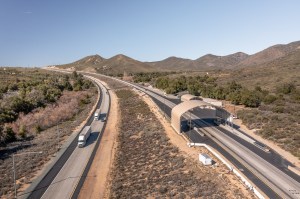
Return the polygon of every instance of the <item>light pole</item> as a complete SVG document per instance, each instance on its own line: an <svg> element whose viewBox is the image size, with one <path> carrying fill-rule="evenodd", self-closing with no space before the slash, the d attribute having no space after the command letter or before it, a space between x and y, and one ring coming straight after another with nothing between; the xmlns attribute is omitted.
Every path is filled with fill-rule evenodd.
<svg viewBox="0 0 300 199"><path fill-rule="evenodd" d="M60 147L59 143L60 139L60 135L58 125L59 125L58 123L56 127L57 127L56 131L57 129L57 145L58 151Z"/></svg>
<svg viewBox="0 0 300 199"><path fill-rule="evenodd" d="M231 126L231 130L233 134L234 133L233 128L233 116L234 115L230 114L229 119L229 125Z"/></svg>
<svg viewBox="0 0 300 199"><path fill-rule="evenodd" d="M192 126L191 113L193 110L192 108L190 111L189 109L189 133L188 137L191 143L191 134Z"/></svg>
<svg viewBox="0 0 300 199"><path fill-rule="evenodd" d="M14 197L15 199L17 198L17 194L16 181L16 177L15 162L15 156L17 156L27 154L40 154L43 152L41 151L39 152L27 152L16 154L12 154L13 166L13 170L14 186Z"/></svg>
<svg viewBox="0 0 300 199"><path fill-rule="evenodd" d="M163 107L164 111L163 109L164 114L164 118L166 118L165 113L166 109L165 111L166 107L166 103L165 105L166 97L167 96L166 93L164 93L165 98L164 96L163 100L164 98L164 106Z"/></svg>

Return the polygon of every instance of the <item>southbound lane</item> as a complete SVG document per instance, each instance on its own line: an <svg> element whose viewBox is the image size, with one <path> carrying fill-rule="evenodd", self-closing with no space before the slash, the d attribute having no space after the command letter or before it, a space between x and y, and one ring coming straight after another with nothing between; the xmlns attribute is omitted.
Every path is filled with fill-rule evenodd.
<svg viewBox="0 0 300 199"><path fill-rule="evenodd" d="M52 183L54 179L63 167L73 152L77 147L77 145L79 133L78 134L68 147L63 154L57 161L51 169L44 177L29 195L28 198L33 199L37 199L41 198L44 193L51 184ZM97 103L97 107L96 109L100 108L103 99L103 95L102 90L96 82L95 84L100 92L100 99ZM88 121L85 126L88 126L92 125L94 112L93 112L92 116L88 119ZM78 132L81 132L82 128L81 130ZM29 193L25 193L25 195L27 194Z"/></svg>

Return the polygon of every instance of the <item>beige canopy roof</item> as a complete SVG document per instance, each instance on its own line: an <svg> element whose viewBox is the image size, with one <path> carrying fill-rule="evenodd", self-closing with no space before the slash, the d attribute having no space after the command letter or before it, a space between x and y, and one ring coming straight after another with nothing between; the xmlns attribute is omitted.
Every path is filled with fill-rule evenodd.
<svg viewBox="0 0 300 199"><path fill-rule="evenodd" d="M181 101L188 101L192 100L199 99L198 97L190 94L185 94L181 96Z"/></svg>
<svg viewBox="0 0 300 199"><path fill-rule="evenodd" d="M179 104L174 107L171 112L171 126L179 133L181 133L181 116L186 112L191 109L198 107L202 108L203 111L201 111L201 117L199 118L215 118L216 116L216 110L214 106L208 103L198 100L192 100L190 101L186 101Z"/></svg>

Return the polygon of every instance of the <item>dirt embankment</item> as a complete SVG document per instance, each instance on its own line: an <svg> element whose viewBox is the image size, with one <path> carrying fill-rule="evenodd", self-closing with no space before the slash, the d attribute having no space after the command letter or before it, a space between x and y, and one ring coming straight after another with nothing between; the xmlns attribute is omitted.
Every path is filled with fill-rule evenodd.
<svg viewBox="0 0 300 199"><path fill-rule="evenodd" d="M227 175L227 171L223 165L217 168L205 167L201 165L196 161L198 153L186 147L184 141L179 137L173 137L169 140L170 132L166 131L162 124L149 107L140 97L128 89L121 89L116 92L119 99L121 114L120 132L118 136L118 145L113 169L111 175L111 182L109 198L153 198L157 197L186 198L198 198L202 197L213 198L252 198L252 196L240 183L234 183L234 178L231 173ZM175 141L181 143L181 146L174 146Z"/></svg>

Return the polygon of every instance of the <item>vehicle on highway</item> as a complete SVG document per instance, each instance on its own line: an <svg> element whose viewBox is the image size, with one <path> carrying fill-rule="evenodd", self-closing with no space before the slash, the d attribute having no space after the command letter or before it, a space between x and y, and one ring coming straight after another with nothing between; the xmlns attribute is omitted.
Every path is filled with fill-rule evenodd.
<svg viewBox="0 0 300 199"><path fill-rule="evenodd" d="M101 111L102 110L98 109L95 111L94 118L94 120L99 120Z"/></svg>
<svg viewBox="0 0 300 199"><path fill-rule="evenodd" d="M85 146L86 142L88 139L91 133L91 128L90 126L86 126L82 131L79 136L78 141L78 147L80 148Z"/></svg>

